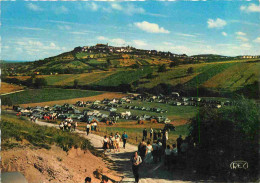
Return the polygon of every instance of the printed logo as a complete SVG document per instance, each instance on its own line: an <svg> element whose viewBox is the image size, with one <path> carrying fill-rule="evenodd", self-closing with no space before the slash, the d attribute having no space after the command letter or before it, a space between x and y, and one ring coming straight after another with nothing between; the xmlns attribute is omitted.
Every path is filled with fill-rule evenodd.
<svg viewBox="0 0 260 183"><path fill-rule="evenodd" d="M239 161L234 161L230 164L230 168L233 170L240 169L248 169L248 162L241 160L237 160Z"/></svg>

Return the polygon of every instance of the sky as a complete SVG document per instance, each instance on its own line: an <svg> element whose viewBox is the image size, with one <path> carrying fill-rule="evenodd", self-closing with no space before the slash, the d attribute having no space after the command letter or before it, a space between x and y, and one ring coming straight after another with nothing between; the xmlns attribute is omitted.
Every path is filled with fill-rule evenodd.
<svg viewBox="0 0 260 183"><path fill-rule="evenodd" d="M211 0L205 1L116 1L111 2L89 1L1 1L1 27L0 31L1 39L1 60L23 60L30 61L42 59L68 51L78 46L87 46L94 45L98 43L107 43L113 46L125 46L129 45L137 48L150 50L155 49L161 51L169 51L173 53L190 55L201 54L217 54L230 56L245 55L260 55L260 10L259 1L215 1Z"/></svg>

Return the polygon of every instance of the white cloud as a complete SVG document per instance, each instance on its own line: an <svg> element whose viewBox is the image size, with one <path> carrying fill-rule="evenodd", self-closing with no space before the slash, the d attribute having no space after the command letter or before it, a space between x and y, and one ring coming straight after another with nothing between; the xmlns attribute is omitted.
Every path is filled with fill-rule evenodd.
<svg viewBox="0 0 260 183"><path fill-rule="evenodd" d="M239 36L246 36L246 33L242 32L236 32L235 34Z"/></svg>
<svg viewBox="0 0 260 183"><path fill-rule="evenodd" d="M208 24L208 28L222 28L227 25L226 21L219 18L215 19L217 20L210 19L209 18L207 22Z"/></svg>
<svg viewBox="0 0 260 183"><path fill-rule="evenodd" d="M69 10L64 6L59 6L61 7L56 7L55 10L56 14L65 14L69 12Z"/></svg>
<svg viewBox="0 0 260 183"><path fill-rule="evenodd" d="M116 10L122 10L123 8L120 4L114 3L110 5L112 6L111 7Z"/></svg>
<svg viewBox="0 0 260 183"><path fill-rule="evenodd" d="M110 40L113 44L121 46L127 43L126 42L126 41L120 38L115 38L117 39L112 39Z"/></svg>
<svg viewBox="0 0 260 183"><path fill-rule="evenodd" d="M246 37L240 36L235 37L239 40L244 41L242 42L247 42L248 40Z"/></svg>
<svg viewBox="0 0 260 183"><path fill-rule="evenodd" d="M119 38L115 38L111 39L103 36L98 36L97 39L102 42L110 43L111 45L118 46L122 46L128 43L123 39Z"/></svg>
<svg viewBox="0 0 260 183"><path fill-rule="evenodd" d="M122 4L116 3L112 3L110 7L103 7L102 10L106 12L110 13L114 11L119 11L123 13L132 16L130 15L137 14L144 14L145 12L144 8L138 7L132 4L128 4L124 6L120 5ZM152 15L154 14L150 14L149 13L147 14ZM156 16L155 14L154 16Z"/></svg>
<svg viewBox="0 0 260 183"><path fill-rule="evenodd" d="M32 3L28 3L30 4L27 4L27 8L31 9L30 10L36 11L40 11L44 10L40 7Z"/></svg>
<svg viewBox="0 0 260 183"><path fill-rule="evenodd" d="M241 5L240 10L248 13L253 12L260 12L260 6L258 6L255 4L251 3L250 5L246 6L242 6Z"/></svg>
<svg viewBox="0 0 260 183"><path fill-rule="evenodd" d="M191 51L188 47L181 45L177 45L179 46L173 46L169 48L175 53L182 54L186 54L191 52Z"/></svg>
<svg viewBox="0 0 260 183"><path fill-rule="evenodd" d="M61 30L70 30L72 28L70 26L66 25L58 25L58 28Z"/></svg>
<svg viewBox="0 0 260 183"><path fill-rule="evenodd" d="M257 37L254 41L254 42L259 43L260 43L260 37Z"/></svg>
<svg viewBox="0 0 260 183"><path fill-rule="evenodd" d="M135 26L142 30L146 32L153 33L169 33L171 32L167 30L162 27L159 27L159 25L154 23L150 23L146 21L142 21L144 22L138 22L134 23Z"/></svg>
<svg viewBox="0 0 260 183"><path fill-rule="evenodd" d="M107 38L103 36L100 36L96 38L99 40L107 40Z"/></svg>
<svg viewBox="0 0 260 183"><path fill-rule="evenodd" d="M42 45L44 44L39 41L33 41L29 40L28 43L29 45L34 46L40 46L38 47L44 46Z"/></svg>
<svg viewBox="0 0 260 183"><path fill-rule="evenodd" d="M124 9L123 11L127 14L129 15L138 14L144 14L145 12L145 10L143 8L135 6L132 4L128 4Z"/></svg>
<svg viewBox="0 0 260 183"><path fill-rule="evenodd" d="M170 42L163 42L163 44L167 46L172 45L172 43Z"/></svg>
<svg viewBox="0 0 260 183"><path fill-rule="evenodd" d="M41 28L27 27L10 27L13 28L19 29L28 30L41 31L46 30Z"/></svg>
<svg viewBox="0 0 260 183"><path fill-rule="evenodd" d="M197 37L195 35L189 34L179 33L175 33L178 35L186 37Z"/></svg>
<svg viewBox="0 0 260 183"><path fill-rule="evenodd" d="M81 35L85 35L91 33L97 33L94 31L89 31L85 30L87 31L75 31L69 32L72 34Z"/></svg>
<svg viewBox="0 0 260 183"><path fill-rule="evenodd" d="M222 35L226 37L228 34L226 32L222 32Z"/></svg>
<svg viewBox="0 0 260 183"><path fill-rule="evenodd" d="M98 9L98 5L96 3L92 2L90 5L90 7L93 11L97 11Z"/></svg>
<svg viewBox="0 0 260 183"><path fill-rule="evenodd" d="M133 44L138 47L142 47L147 45L148 44L144 41L140 40L133 40Z"/></svg>
<svg viewBox="0 0 260 183"><path fill-rule="evenodd" d="M243 49L250 49L252 46L250 44L246 43L242 44L239 46Z"/></svg>

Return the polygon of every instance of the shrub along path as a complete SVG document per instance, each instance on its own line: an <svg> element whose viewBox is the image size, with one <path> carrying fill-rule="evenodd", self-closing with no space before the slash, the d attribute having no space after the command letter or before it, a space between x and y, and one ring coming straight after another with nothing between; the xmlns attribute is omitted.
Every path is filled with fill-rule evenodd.
<svg viewBox="0 0 260 183"><path fill-rule="evenodd" d="M140 179L139 183L163 183L184 182L192 182L192 176L190 172L189 173L184 171L172 171L170 172L165 170L163 166L163 163L159 163L161 164L145 166L141 166L139 170L140 174ZM112 153L114 152L110 153L111 152L106 153L109 158L115 162L115 166L113 167L112 168L123 174L124 178L123 178L122 182L134 182L134 179L131 167L130 159L136 150L137 152L137 146L129 144L126 144L126 149L122 149L122 142L121 145L120 152ZM89 139L93 146L99 150L102 150L102 143L103 137L100 136L95 134L90 134L87 136L85 132L78 130L75 132L80 134L84 137L88 139ZM44 126L54 127L59 128L58 125L44 122L38 120L37 124Z"/></svg>

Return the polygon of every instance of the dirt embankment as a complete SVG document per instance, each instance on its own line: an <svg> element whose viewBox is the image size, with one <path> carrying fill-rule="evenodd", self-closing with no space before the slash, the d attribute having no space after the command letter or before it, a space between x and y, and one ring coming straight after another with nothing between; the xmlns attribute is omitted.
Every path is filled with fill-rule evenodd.
<svg viewBox="0 0 260 183"><path fill-rule="evenodd" d="M60 100L44 102L39 103L35 103L21 104L22 107L32 106L30 107L39 106L52 106L56 104L61 105L66 104L64 103L74 104L78 101L89 101L102 100L106 98L108 99L119 98L126 96L128 95L126 94L116 93L112 92L108 92L99 95L88 97L76 98L72 99Z"/></svg>
<svg viewBox="0 0 260 183"><path fill-rule="evenodd" d="M49 150L43 149L19 148L13 149L6 151L2 151L1 154L2 158L1 167L2 172L18 171L24 174L29 183L45 183L50 182L55 183L59 182L74 183L84 182L84 178L88 176L92 178L92 182L99 183L101 180L95 178L93 172L99 169L103 169L103 174L116 181L120 181L121 179L120 175L114 171L109 170L106 165L102 158L97 157L92 154L88 151L84 151L80 149L72 149L67 153L58 147L54 146Z"/></svg>

